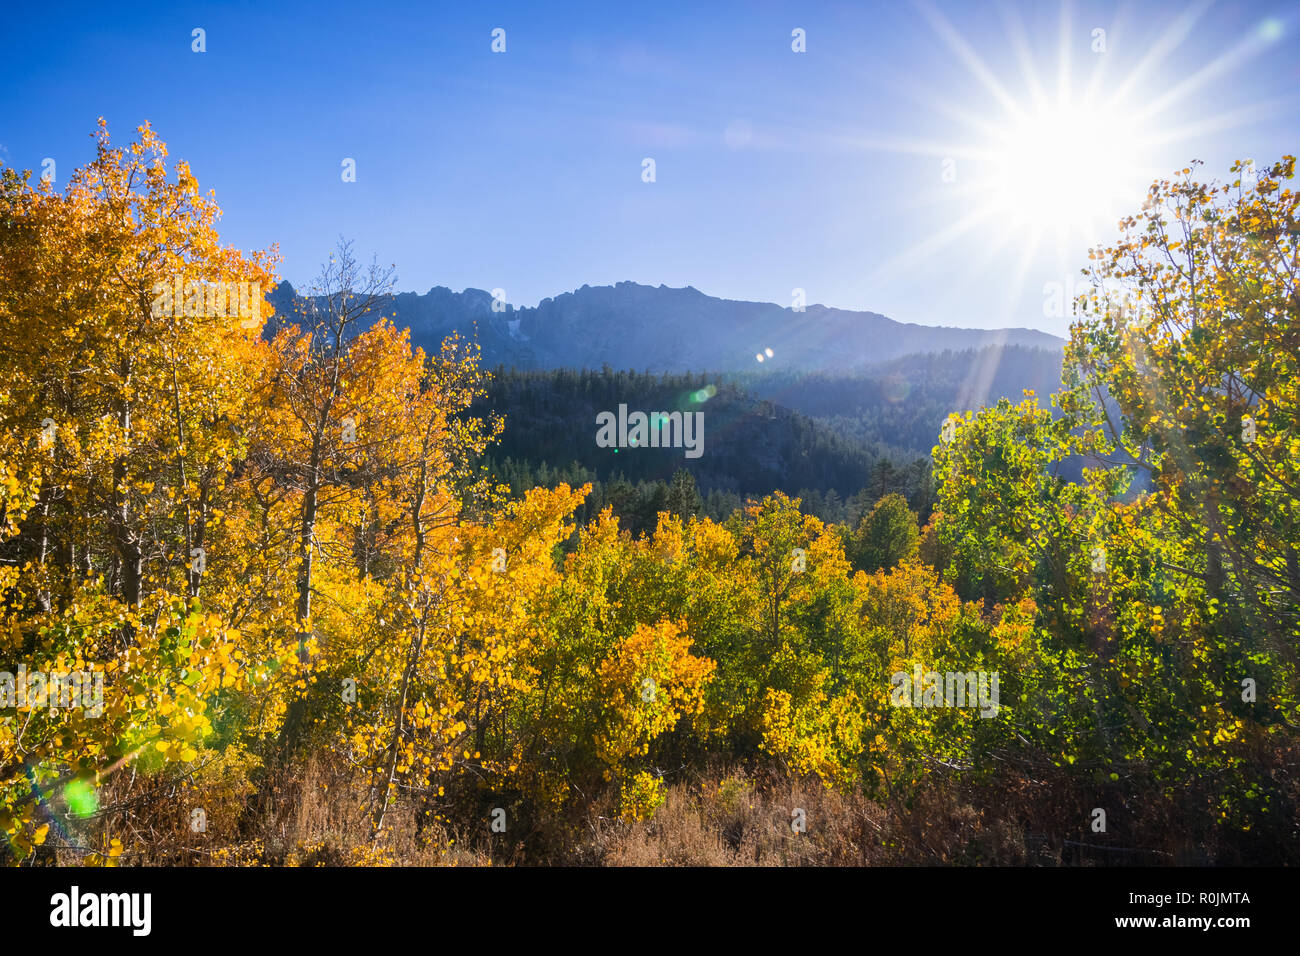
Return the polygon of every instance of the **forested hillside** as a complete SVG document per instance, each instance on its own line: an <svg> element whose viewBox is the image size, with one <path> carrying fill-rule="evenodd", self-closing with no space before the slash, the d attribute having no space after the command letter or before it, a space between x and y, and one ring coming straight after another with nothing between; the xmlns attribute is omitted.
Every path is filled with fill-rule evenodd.
<svg viewBox="0 0 1300 956"><path fill-rule="evenodd" d="M848 373L796 372L771 369L751 373L651 374L628 371L496 371L475 411L493 411L505 419L502 435L489 452L487 469L518 494L537 484L593 482L593 492L580 513L595 516L608 502L634 531L650 527L667 500L676 471L685 470L704 499L703 512L720 520L737 508L746 496L780 491L803 498L806 510L825 520L855 524L867 506L890 492L901 492L924 518L931 505L928 458L944 419L956 409L980 408L1004 398L1019 400L1026 389L1048 395L1061 383L1061 354L1020 347L990 347L980 350L920 354ZM616 408L620 402L633 409L702 412L707 453L693 460L680 449L598 447L593 440L597 412Z"/></svg>
<svg viewBox="0 0 1300 956"><path fill-rule="evenodd" d="M1061 384L1061 351L1008 345L991 345L980 349L919 353L850 371L834 372L803 372L770 367L734 375L731 379L751 393L814 419L844 438L857 441L885 456L904 461L920 456L928 457L944 418L956 411L994 405L1002 398L1018 400L1026 389L1046 396Z"/></svg>
<svg viewBox="0 0 1300 956"><path fill-rule="evenodd" d="M788 408L756 399L716 375L650 375L606 369L602 371L509 372L498 369L473 411L480 415L499 411L506 419L505 428L492 454L530 462L564 466L576 461L604 481L617 471L632 480L670 478L679 467L690 469L699 487L753 495L780 489L792 492L803 487L852 493L863 485L876 454L867 446L842 439ZM633 411L701 413L702 440L699 457L688 456L684 448L623 447L602 449L596 442L598 412L618 410L620 404Z"/></svg>
<svg viewBox="0 0 1300 956"><path fill-rule="evenodd" d="M838 436L832 429L775 403L757 399L720 375L652 375L606 369L599 371L496 371L472 411L504 417L502 432L485 457L482 470L520 495L536 485L592 484L592 492L577 514L583 523L610 505L630 531L653 530L659 510L726 518L748 498L778 491L803 497L820 518L843 521L888 492L903 492L920 512L928 513L930 498L928 452L896 464L874 446ZM682 448L625 447L604 449L595 443L597 414L623 404L633 410L700 413L702 455L690 458Z"/></svg>

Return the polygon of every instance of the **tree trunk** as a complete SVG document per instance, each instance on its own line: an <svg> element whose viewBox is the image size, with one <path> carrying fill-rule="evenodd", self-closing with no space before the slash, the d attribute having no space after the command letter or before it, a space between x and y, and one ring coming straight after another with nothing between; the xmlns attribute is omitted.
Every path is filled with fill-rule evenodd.
<svg viewBox="0 0 1300 956"><path fill-rule="evenodd" d="M300 662L305 666L309 661L307 642L312 633L308 624L311 612L311 600L314 552L314 531L318 513L319 479L318 456L314 453L314 460L310 470L311 480L304 498L300 531L299 550L300 560L297 580L298 598L297 610L299 625L298 637L299 643L298 653Z"/></svg>

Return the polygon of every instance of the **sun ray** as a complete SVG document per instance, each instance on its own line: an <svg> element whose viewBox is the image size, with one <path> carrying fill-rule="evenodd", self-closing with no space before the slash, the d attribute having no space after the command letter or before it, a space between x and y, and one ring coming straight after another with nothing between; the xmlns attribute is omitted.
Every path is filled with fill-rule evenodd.
<svg viewBox="0 0 1300 956"><path fill-rule="evenodd" d="M1087 108L1094 108L1110 74L1110 68L1115 61L1114 57L1107 55L1093 57L1095 63L1080 102ZM1122 10L1116 13L1115 19L1106 29L1106 39L1107 47L1117 39L1125 36L1127 27L1126 11Z"/></svg>
<svg viewBox="0 0 1300 956"><path fill-rule="evenodd" d="M997 211L997 203L989 203L951 224L945 229L909 246L896 255L883 262L871 273L868 281L873 284L881 277L904 269L929 256L948 245L986 220L994 216Z"/></svg>
<svg viewBox="0 0 1300 956"><path fill-rule="evenodd" d="M1069 108L1071 101L1071 20L1069 4L1062 0L1058 6L1058 24L1057 89L1056 101L1057 109L1063 110Z"/></svg>
<svg viewBox="0 0 1300 956"><path fill-rule="evenodd" d="M989 149L968 144L948 143L897 138L870 138L856 135L829 139L829 143L865 151L876 151L900 154L978 159L984 161L992 159L995 155Z"/></svg>
<svg viewBox="0 0 1300 956"><path fill-rule="evenodd" d="M968 110L958 108L952 104L950 97L944 98L917 89L913 83L898 90L919 104L928 108L937 114L962 124L982 135L988 137L994 136L1000 127L997 123Z"/></svg>
<svg viewBox="0 0 1300 956"><path fill-rule="evenodd" d="M1019 65L1030 98L1035 109L1047 109L1049 100L1036 71L1029 49L1028 38L1021 20L1006 2L1002 0L998 6L1001 15Z"/></svg>
<svg viewBox="0 0 1300 956"><path fill-rule="evenodd" d="M1024 115L1021 107L945 17L926 0L915 0L915 5L935 32L961 60L970 72L1001 104L1007 112L1016 117Z"/></svg>
<svg viewBox="0 0 1300 956"><path fill-rule="evenodd" d="M1020 256L1012 273L1011 280L1005 287L1002 308L1003 314L1009 314L1015 304L1019 299L1024 286L1025 280L1041 239L1041 228L1036 226L1022 246Z"/></svg>
<svg viewBox="0 0 1300 956"><path fill-rule="evenodd" d="M991 347L981 349L967 372L959 389L956 403L958 408L979 408L987 405L993 380L1000 365L1008 332L1005 328L992 331L995 340Z"/></svg>
<svg viewBox="0 0 1300 956"><path fill-rule="evenodd" d="M1214 0L1197 0L1178 16L1147 51L1139 62L1120 83L1110 99L1108 106L1114 107L1123 101L1133 90L1148 71L1181 45L1197 21L1213 4Z"/></svg>
<svg viewBox="0 0 1300 956"><path fill-rule="evenodd" d="M1274 39L1257 30L1238 41L1233 47L1138 111L1134 117L1139 121L1144 121L1166 110L1206 84L1211 80L1235 69L1272 43Z"/></svg>
<svg viewBox="0 0 1300 956"><path fill-rule="evenodd" d="M1146 141L1148 145L1154 146L1194 139L1237 127L1251 124L1263 119L1277 115L1281 109L1295 106L1295 99L1275 98L1203 119L1155 134Z"/></svg>

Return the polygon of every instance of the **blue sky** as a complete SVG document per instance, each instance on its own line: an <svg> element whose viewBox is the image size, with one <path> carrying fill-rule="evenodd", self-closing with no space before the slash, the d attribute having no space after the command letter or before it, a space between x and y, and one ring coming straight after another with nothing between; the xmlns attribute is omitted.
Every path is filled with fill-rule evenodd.
<svg viewBox="0 0 1300 956"><path fill-rule="evenodd" d="M56 160L56 185L91 155L94 124L102 114L119 142L146 118L222 204L222 239L244 249L279 243L284 277L304 285L340 234L397 268L399 288L501 288L519 306L580 286L626 281L694 287L713 295L789 304L796 287L813 303L881 312L902 321L982 327L1022 325L1063 333L1067 321L1044 308L1045 283L1066 281L1084 261L1088 235L1103 239L1114 222L1075 223L1079 210L1119 206L1133 180L1170 172L1196 157L1219 175L1236 156L1266 161L1300 148L1300 16L1286 3L1103 3L671 4L316 3L26 5L6 12L0 56L0 161L39 172L46 156ZM1122 157L1103 191L1088 170ZM1007 176L1033 180L1017 199L1006 191ZM357 182L341 181L342 159L356 159ZM506 30L506 52L492 53L492 29ZM194 27L206 30L206 53L191 51ZM806 31L806 53L791 50L793 29ZM655 182L642 182L642 160L655 159ZM1141 143L1116 131L1140 130Z"/></svg>

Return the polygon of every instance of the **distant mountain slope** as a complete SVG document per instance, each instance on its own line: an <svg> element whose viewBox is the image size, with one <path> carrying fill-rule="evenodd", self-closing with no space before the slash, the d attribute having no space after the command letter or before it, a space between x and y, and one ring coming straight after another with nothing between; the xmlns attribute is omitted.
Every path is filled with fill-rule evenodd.
<svg viewBox="0 0 1300 956"><path fill-rule="evenodd" d="M1032 388L1045 397L1060 384L1060 355L1032 348L986 349L910 356L854 373L801 372L770 369L762 372L647 374L622 370L497 370L474 412L503 414L507 423L501 441L488 452L493 461L564 468L574 464L604 481L619 473L632 481L669 479L678 468L690 470L700 488L756 495L777 488L793 493L803 488L849 496L865 485L870 468L883 457L902 465L929 456L945 416L994 403L1003 396L1019 402L1023 388ZM678 449L598 447L596 413L622 405L634 411L704 412L703 455L691 459Z"/></svg>
<svg viewBox="0 0 1300 956"><path fill-rule="evenodd" d="M478 340L486 364L526 369L611 367L654 371L735 371L759 368L755 355L771 348L773 355L763 366L811 371L850 370L919 352L977 349L989 346L1023 346L1059 350L1063 340L1032 329L983 330L903 324L882 315L810 305L801 314L776 304L719 299L690 287L678 289L621 282L614 286L586 287L544 300L537 306L493 312L491 294L471 288L459 293L438 286L425 294L401 293L392 297L391 309L399 326L410 326L413 341L429 351L454 330ZM291 314L294 291L286 281L269 296L282 316Z"/></svg>
<svg viewBox="0 0 1300 956"><path fill-rule="evenodd" d="M488 452L492 461L566 467L575 463L604 482L619 474L632 481L669 480L679 468L691 472L702 491L721 490L742 494L764 494L778 488L792 494L803 488L834 490L846 497L862 488L878 455L869 445L841 438L801 414L760 399L715 376L699 374L650 375L624 371L510 371L498 368L473 413L504 415L505 431ZM596 440L598 412L616 412L622 403L629 411L703 413L700 457L688 458L681 448L599 447Z"/></svg>
<svg viewBox="0 0 1300 956"><path fill-rule="evenodd" d="M801 413L830 428L840 436L875 448L878 452L903 461L917 455L928 456L946 415L995 404L1002 397L1019 403L1024 389L1035 390L1044 406L1060 385L1063 352L1036 348L991 346L976 350L932 352L905 356L855 371L805 371L771 368L735 373L729 377L750 394Z"/></svg>

